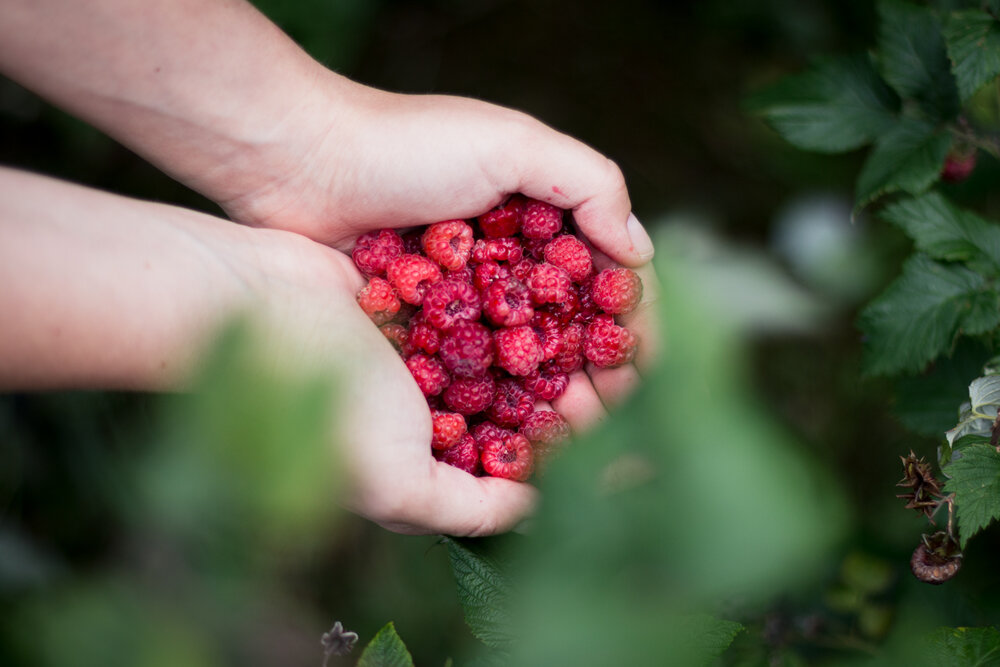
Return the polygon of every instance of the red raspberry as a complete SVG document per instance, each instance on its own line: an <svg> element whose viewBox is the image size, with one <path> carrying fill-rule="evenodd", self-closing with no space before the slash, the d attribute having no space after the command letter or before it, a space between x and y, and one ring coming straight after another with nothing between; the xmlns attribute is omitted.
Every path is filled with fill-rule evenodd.
<svg viewBox="0 0 1000 667"><path fill-rule="evenodd" d="M422 241L423 229L419 228L403 233L401 236L405 254L415 254L419 255L423 253Z"/></svg>
<svg viewBox="0 0 1000 667"><path fill-rule="evenodd" d="M384 276L388 264L391 260L404 254L404 244L398 233L389 229L367 232L359 237L352 252L352 258L355 264L361 272L369 276Z"/></svg>
<svg viewBox="0 0 1000 667"><path fill-rule="evenodd" d="M387 339L391 342L398 353L403 354L403 351L408 347L409 335L407 328L400 324L396 323L391 323L380 326L380 330Z"/></svg>
<svg viewBox="0 0 1000 667"><path fill-rule="evenodd" d="M444 277L448 280L453 280L469 284L472 284L474 279L474 269L466 263L461 269L454 271L447 271Z"/></svg>
<svg viewBox="0 0 1000 667"><path fill-rule="evenodd" d="M535 260L540 261L544 261L544 248L549 243L549 239L525 239L523 242L526 254Z"/></svg>
<svg viewBox="0 0 1000 667"><path fill-rule="evenodd" d="M378 276L373 276L367 285L360 290L357 299L360 306L372 321L377 325L381 325L391 321L400 309L400 303L398 295L388 281Z"/></svg>
<svg viewBox="0 0 1000 667"><path fill-rule="evenodd" d="M501 427L490 421L484 421L470 428L469 433L473 436L477 443L477 447L481 450L486 440L492 438L503 438L513 434L515 431Z"/></svg>
<svg viewBox="0 0 1000 667"><path fill-rule="evenodd" d="M567 294L565 300L556 303L542 304L541 309L555 316L563 326L573 321L576 316L579 309L579 297L576 289L572 289ZM594 311L596 314L596 306Z"/></svg>
<svg viewBox="0 0 1000 667"><path fill-rule="evenodd" d="M476 442L471 436L466 434L461 437L456 445L442 451L433 451L436 459L472 474L478 476L481 470L478 448Z"/></svg>
<svg viewBox="0 0 1000 667"><path fill-rule="evenodd" d="M447 332L441 342L438 354L444 364L455 376L466 377L477 377L486 373L494 359L494 344L488 328L479 322L460 320Z"/></svg>
<svg viewBox="0 0 1000 667"><path fill-rule="evenodd" d="M551 363L561 371L567 373L572 373L583 367L585 360L583 354L583 342L585 326L579 323L572 323L563 327L562 332L563 346L562 350Z"/></svg>
<svg viewBox="0 0 1000 667"><path fill-rule="evenodd" d="M504 204L478 217L479 226L484 236L490 238L508 237L513 236L520 231L520 216L525 200L523 196L515 194Z"/></svg>
<svg viewBox="0 0 1000 667"><path fill-rule="evenodd" d="M527 438L535 449L536 457L540 459L570 438L571 433L569 426L565 419L556 412L547 410L540 410L529 415L522 424L520 428L520 433Z"/></svg>
<svg viewBox="0 0 1000 667"><path fill-rule="evenodd" d="M431 445L433 449L442 450L452 447L458 443L462 436L466 435L467 429L465 418L459 413L432 410L432 417L433 429Z"/></svg>
<svg viewBox="0 0 1000 667"><path fill-rule="evenodd" d="M511 378L496 381L496 389L493 401L486 411L486 415L494 423L500 426L515 428L520 425L533 410L534 404L534 397L515 380Z"/></svg>
<svg viewBox="0 0 1000 667"><path fill-rule="evenodd" d="M498 278L483 291L483 309L488 319L497 326L510 327L527 324L534 315L534 311L528 288L521 282L513 278Z"/></svg>
<svg viewBox="0 0 1000 667"><path fill-rule="evenodd" d="M590 251L584 243L574 236L569 234L565 234L557 237L546 244L544 250L544 257L545 261L565 269L573 282L581 283L587 279L593 270L592 256Z"/></svg>
<svg viewBox="0 0 1000 667"><path fill-rule="evenodd" d="M525 258L517 262L510 264L510 271L512 276L522 281L526 281L537 263L531 259Z"/></svg>
<svg viewBox="0 0 1000 667"><path fill-rule="evenodd" d="M548 362L540 367L537 371L524 377L522 386L537 399L549 401L555 400L565 392L569 382L568 374L560 369L554 362Z"/></svg>
<svg viewBox="0 0 1000 667"><path fill-rule="evenodd" d="M540 304L561 302L569 298L569 293L573 290L572 283L568 273L563 269L547 262L544 262L533 266L526 282L534 302Z"/></svg>
<svg viewBox="0 0 1000 667"><path fill-rule="evenodd" d="M411 356L405 361L407 367L425 396L431 396L439 394L448 386L451 379L441 361L434 357L418 353Z"/></svg>
<svg viewBox="0 0 1000 667"><path fill-rule="evenodd" d="M413 254L405 254L392 260L387 267L387 276L389 281L396 289L403 300L414 305L421 305L423 299L429 286L441 280L443 276L438 266L428 259L422 256Z"/></svg>
<svg viewBox="0 0 1000 667"><path fill-rule="evenodd" d="M503 277L510 277L510 272L508 267L503 267L495 261L487 260L487 261L476 265L473 272L473 284L481 293L497 279Z"/></svg>
<svg viewBox="0 0 1000 667"><path fill-rule="evenodd" d="M636 273L630 269L622 267L618 268L606 269L595 276L590 287L590 294L595 304L606 312L613 314L624 314L632 311L640 302L642 295L642 282Z"/></svg>
<svg viewBox="0 0 1000 667"><path fill-rule="evenodd" d="M482 444L482 449L480 458L484 469L491 476L511 479L517 481L524 481L528 479L533 469L533 453L531 445L526 437L518 433L514 433L500 438L485 438Z"/></svg>
<svg viewBox="0 0 1000 667"><path fill-rule="evenodd" d="M531 321L530 325L538 338L542 349L542 361L547 361L557 356L563 349L562 327L559 322L557 317L549 313L543 312L536 312Z"/></svg>
<svg viewBox="0 0 1000 667"><path fill-rule="evenodd" d="M496 358L497 364L512 375L522 376L530 374L537 368L543 357L543 350L538 338L531 326L522 325L498 330L494 332L494 340L496 347Z"/></svg>
<svg viewBox="0 0 1000 667"><path fill-rule="evenodd" d="M549 239L562 229L562 209L538 200L529 199L522 210L521 223L522 236L531 239Z"/></svg>
<svg viewBox="0 0 1000 667"><path fill-rule="evenodd" d="M439 350L442 335L440 331L429 323L421 312L415 317L411 319L408 331L408 340L402 351L407 355L422 351L430 355L436 354Z"/></svg>
<svg viewBox="0 0 1000 667"><path fill-rule="evenodd" d="M597 315L594 320L587 327L584 335L583 348L585 357L599 367L613 367L622 365L632 360L636 353L638 342L634 334L629 330L616 324L611 315Z"/></svg>
<svg viewBox="0 0 1000 667"><path fill-rule="evenodd" d="M520 242L517 238L505 237L506 238L481 239L475 242L472 252L473 261L480 264L489 261L505 261L513 263L520 261L523 257L523 249Z"/></svg>
<svg viewBox="0 0 1000 667"><path fill-rule="evenodd" d="M461 320L478 320L481 313L480 297L474 286L469 283L452 280L443 280L430 286L423 300L423 312L428 322L435 327L442 330L447 330Z"/></svg>
<svg viewBox="0 0 1000 667"><path fill-rule="evenodd" d="M977 154L975 149L964 151L954 150L950 151L946 157L940 172L940 176L941 180L947 183L957 183L963 181L969 177L976 167L977 161Z"/></svg>
<svg viewBox="0 0 1000 667"><path fill-rule="evenodd" d="M488 373L481 377L475 378L456 378L446 389L443 396L445 404L449 409L467 416L482 412L492 403L495 389L494 380Z"/></svg>
<svg viewBox="0 0 1000 667"><path fill-rule="evenodd" d="M446 270L457 271L466 265L469 259L473 245L473 232L471 227L462 220L451 220L432 224L427 228L422 237L422 246L425 254Z"/></svg>

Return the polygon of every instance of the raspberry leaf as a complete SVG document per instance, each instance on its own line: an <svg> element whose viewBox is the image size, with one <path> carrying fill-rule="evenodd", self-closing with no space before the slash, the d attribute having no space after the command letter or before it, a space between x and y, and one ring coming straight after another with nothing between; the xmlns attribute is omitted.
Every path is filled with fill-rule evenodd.
<svg viewBox="0 0 1000 667"><path fill-rule="evenodd" d="M394 623L390 622L380 630L366 647L358 660L357 667L413 667L414 663L412 657L396 631Z"/></svg>
<svg viewBox="0 0 1000 667"><path fill-rule="evenodd" d="M961 457L945 467L945 471L951 478L945 485L945 493L955 493L955 505L959 528L960 544L964 548L969 538L991 523L995 519L1000 518L1000 454L995 447L989 444L969 445L961 451Z"/></svg>
<svg viewBox="0 0 1000 667"><path fill-rule="evenodd" d="M873 149L867 158L859 174L856 187L856 207L861 208L884 194L901 191L913 195L921 194L936 182L952 142L951 134L926 121L913 118L904 118L877 140Z"/></svg>
<svg viewBox="0 0 1000 667"><path fill-rule="evenodd" d="M466 622L474 635L490 648L503 649L509 646L513 636L512 623L509 614L509 597L511 590L511 582L498 561L488 550L489 540L480 540L445 538L453 573L456 580L459 600L463 608Z"/></svg>
<svg viewBox="0 0 1000 667"><path fill-rule="evenodd" d="M952 12L944 28L944 37L962 102L967 101L977 90L1000 74L1000 21L986 12L977 10Z"/></svg>
<svg viewBox="0 0 1000 667"><path fill-rule="evenodd" d="M1000 406L1000 376L994 375L990 375L975 379L969 387L969 400L962 405L959 423L945 434L949 445L957 448L959 444L965 437L973 435L987 437L991 435L992 426Z"/></svg>
<svg viewBox="0 0 1000 667"><path fill-rule="evenodd" d="M984 333L1000 325L1000 296L981 275L962 266L940 263L923 254L915 254L904 264L901 276L862 311L859 324L866 337L864 369L868 375L890 374L907 371L920 372L930 361L949 350L959 334L974 335Z"/></svg>
<svg viewBox="0 0 1000 667"><path fill-rule="evenodd" d="M826 58L818 60L804 73L786 78L747 99L749 109L760 115L783 137L795 146L807 150L832 153L849 151L870 143L893 125L900 101L879 77L867 55L860 55L844 58Z"/></svg>
<svg viewBox="0 0 1000 667"><path fill-rule="evenodd" d="M983 666L1000 664L1000 630L994 627L972 628L964 627L938 628L927 638L931 650L926 656L928 664L943 665L976 665Z"/></svg>

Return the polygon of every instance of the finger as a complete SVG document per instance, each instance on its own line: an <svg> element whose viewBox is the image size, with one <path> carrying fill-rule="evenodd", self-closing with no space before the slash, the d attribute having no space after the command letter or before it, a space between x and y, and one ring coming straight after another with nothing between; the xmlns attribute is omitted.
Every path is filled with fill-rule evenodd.
<svg viewBox="0 0 1000 667"><path fill-rule="evenodd" d="M582 432L594 427L599 422L606 418L607 412L588 375L583 370L572 373L566 391L559 397L552 401L553 408L564 417L574 433Z"/></svg>
<svg viewBox="0 0 1000 667"><path fill-rule="evenodd" d="M613 368L599 368L588 363L587 371L596 393L600 398L606 409L612 409L626 400L638 387L641 382L641 377L636 367L632 363Z"/></svg>

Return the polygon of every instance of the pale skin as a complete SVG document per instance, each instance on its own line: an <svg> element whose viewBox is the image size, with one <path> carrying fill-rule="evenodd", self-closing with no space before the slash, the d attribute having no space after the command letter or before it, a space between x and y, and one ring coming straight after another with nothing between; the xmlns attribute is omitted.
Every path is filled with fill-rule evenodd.
<svg viewBox="0 0 1000 667"><path fill-rule="evenodd" d="M360 233L384 227L407 227L481 214L517 191L567 209L598 253L598 264L632 266L645 281L644 303L624 320L643 340L636 365L579 371L554 406L576 431L588 428L628 394L654 356L652 244L633 215L621 171L600 153L522 113L467 98L397 95L361 85L323 68L243 0L95 0L85 3L50 0L0 0L0 71L96 126L182 182L219 203L238 225L205 214L111 195L8 169L0 169L0 312L11 314L0 329L0 388L76 388L182 389L206 344L225 320L247 313L276 345L275 364L313 368L319 364L347 377L352 389L330 436L342 445L351 471L350 509L396 532L483 535L509 530L531 512L537 493L529 484L471 476L430 457L430 420L425 401L395 351L354 302L363 280L347 254Z"/></svg>

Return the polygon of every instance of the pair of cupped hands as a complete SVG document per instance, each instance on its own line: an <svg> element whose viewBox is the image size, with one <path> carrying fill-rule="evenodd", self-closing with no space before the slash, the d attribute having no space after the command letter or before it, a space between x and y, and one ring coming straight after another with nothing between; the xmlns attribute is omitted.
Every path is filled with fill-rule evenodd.
<svg viewBox="0 0 1000 667"><path fill-rule="evenodd" d="M431 457L431 421L426 401L396 351L354 301L365 281L348 256L360 234L387 227L403 229L449 219L476 217L518 192L572 211L574 222L593 247L598 268L619 264L635 268L644 282L643 304L622 319L641 339L636 363L604 370L589 366L573 374L567 392L552 404L576 433L592 426L633 389L656 351L655 315L650 308L657 290L650 262L654 247L632 211L620 168L593 149L521 113L470 99L442 96L410 96L371 91L355 103L350 117L338 117L339 127L309 130L308 124L291 124L301 155L276 174L272 166L259 172L262 182L225 191L217 200L235 221L282 232L260 232L258 253L266 267L268 297L280 315L282 335L316 344L345 378L335 429L346 456L351 484L349 508L396 532L483 535L509 530L531 513L538 491L530 485L497 478L477 478Z"/></svg>

